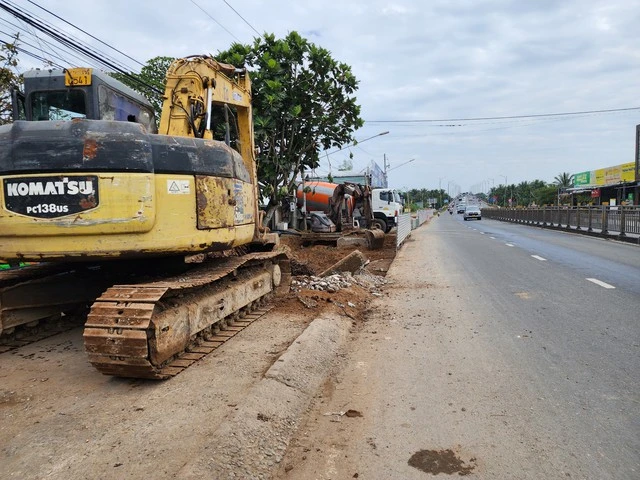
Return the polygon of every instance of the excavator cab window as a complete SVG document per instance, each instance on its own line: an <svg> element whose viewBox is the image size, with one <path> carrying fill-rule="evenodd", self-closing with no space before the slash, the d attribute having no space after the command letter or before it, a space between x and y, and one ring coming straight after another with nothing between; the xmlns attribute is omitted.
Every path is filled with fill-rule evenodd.
<svg viewBox="0 0 640 480"><path fill-rule="evenodd" d="M221 104L213 103L211 106L211 122L213 139L225 142L228 145L238 151L241 149L238 141L239 136L237 122L237 114L236 109L225 104Z"/></svg>
<svg viewBox="0 0 640 480"><path fill-rule="evenodd" d="M26 120L25 97L23 93L16 87L11 87L12 110L13 120Z"/></svg>
<svg viewBox="0 0 640 480"><path fill-rule="evenodd" d="M36 121L57 120L70 120L76 118L87 118L86 99L84 92L79 90L62 90L60 91L35 91L31 96L31 118Z"/></svg>
<svg viewBox="0 0 640 480"><path fill-rule="evenodd" d="M147 130L152 133L157 133L157 129L155 119L153 112L136 102L108 87L104 85L100 85L98 89L99 110L100 119L106 120L127 121L135 122L144 125Z"/></svg>

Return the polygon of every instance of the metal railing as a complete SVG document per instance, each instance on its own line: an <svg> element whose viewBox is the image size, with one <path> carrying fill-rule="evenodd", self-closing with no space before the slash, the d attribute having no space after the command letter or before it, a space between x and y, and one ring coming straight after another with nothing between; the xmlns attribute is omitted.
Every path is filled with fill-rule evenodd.
<svg viewBox="0 0 640 480"><path fill-rule="evenodd" d="M640 206L580 206L578 207L562 207L496 208L488 208L482 209L482 217L498 220L550 228L571 230L575 232L610 237L614 236L627 241L640 243Z"/></svg>

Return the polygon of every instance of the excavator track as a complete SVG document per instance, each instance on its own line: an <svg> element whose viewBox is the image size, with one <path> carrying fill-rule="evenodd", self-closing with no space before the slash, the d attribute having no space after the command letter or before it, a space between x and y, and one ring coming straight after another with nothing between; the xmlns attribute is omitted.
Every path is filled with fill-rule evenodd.
<svg viewBox="0 0 640 480"><path fill-rule="evenodd" d="M290 266L286 255L280 252L260 252L234 257L228 257L205 263L184 274L161 280L132 285L117 285L106 290L93 304L87 319L83 336L90 362L103 374L116 376L153 379L166 379L176 375L212 351L268 311L269 307L264 306L264 299L275 291L287 290L290 282Z"/></svg>

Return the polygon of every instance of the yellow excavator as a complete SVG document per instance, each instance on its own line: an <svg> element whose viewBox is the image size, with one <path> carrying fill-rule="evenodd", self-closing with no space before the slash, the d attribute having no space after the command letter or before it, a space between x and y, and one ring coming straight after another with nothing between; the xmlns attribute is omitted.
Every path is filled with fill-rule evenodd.
<svg viewBox="0 0 640 480"><path fill-rule="evenodd" d="M91 363L104 374L131 377L164 379L175 375L249 323L242 315L255 309L272 291L288 289L290 274L288 259L277 247L277 237L261 228L253 131L250 78L246 70L220 63L206 55L175 60L168 70L158 131L150 103L130 88L103 73L91 69L37 70L24 74L24 93L14 92L14 123L0 127L0 260L13 265L23 262L39 262L32 266L0 271L0 337L13 338L22 329L34 328L47 319L91 304L84 327L84 343Z"/></svg>

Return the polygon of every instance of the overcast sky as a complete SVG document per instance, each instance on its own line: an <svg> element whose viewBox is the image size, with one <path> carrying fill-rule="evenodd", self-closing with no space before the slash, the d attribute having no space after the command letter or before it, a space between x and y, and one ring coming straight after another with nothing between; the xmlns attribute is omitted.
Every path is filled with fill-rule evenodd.
<svg viewBox="0 0 640 480"><path fill-rule="evenodd" d="M336 60L349 64L360 83L357 97L366 125L354 135L360 141L386 131L391 132L329 156L331 168L325 158L319 172L334 171L353 152L354 169L364 169L372 159L382 166L385 154L390 164L390 185L399 188L441 188L479 191L487 186L539 179L550 182L561 172L575 173L634 161L635 125L640 124L640 109L609 113L477 121L460 119L551 114L640 107L640 5L637 0L393 0L299 0L62 0L2 0L17 5L137 70L139 66L36 7L36 3L143 63L156 56L182 56L226 50L234 40L250 44L258 32L274 33L279 39L294 30L312 42L329 50ZM4 40L14 28L3 20L23 25L5 12L0 12L0 38ZM22 55L22 68L37 66L38 62ZM23 32L23 40L37 46L39 41ZM47 48L24 47L47 57ZM88 63L66 56L70 64Z"/></svg>

